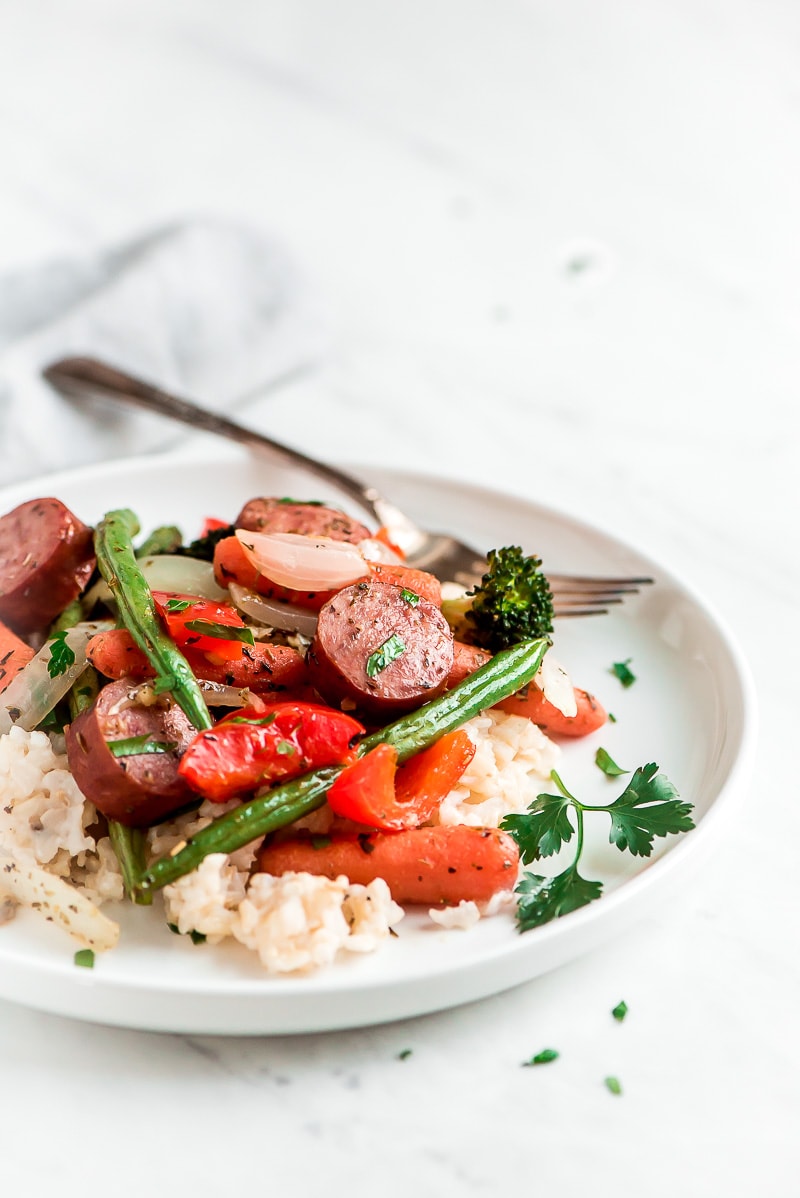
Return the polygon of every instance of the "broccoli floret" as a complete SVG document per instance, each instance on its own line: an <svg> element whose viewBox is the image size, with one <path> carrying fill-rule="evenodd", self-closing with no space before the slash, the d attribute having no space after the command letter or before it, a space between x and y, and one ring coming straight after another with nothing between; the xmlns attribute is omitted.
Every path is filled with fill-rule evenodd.
<svg viewBox="0 0 800 1198"><path fill-rule="evenodd" d="M463 598L445 602L442 609L458 638L495 652L525 640L547 635L552 631L554 614L552 595L547 578L541 571L541 559L524 554L521 548L512 546L490 551L487 558L488 569L479 586Z"/></svg>

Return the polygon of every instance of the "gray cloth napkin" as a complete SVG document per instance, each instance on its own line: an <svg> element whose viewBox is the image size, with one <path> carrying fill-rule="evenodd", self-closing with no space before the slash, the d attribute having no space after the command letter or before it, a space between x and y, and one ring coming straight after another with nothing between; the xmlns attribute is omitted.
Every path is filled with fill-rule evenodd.
<svg viewBox="0 0 800 1198"><path fill-rule="evenodd" d="M51 261L0 276L0 484L95 461L172 447L188 436L185 428L156 417L103 403L75 404L62 398L41 377L41 369L59 356L79 354L99 356L152 382L220 411L244 406L261 391L320 363L326 348L325 326L294 265L278 244L260 232L220 220L196 219L169 225L82 260Z"/></svg>

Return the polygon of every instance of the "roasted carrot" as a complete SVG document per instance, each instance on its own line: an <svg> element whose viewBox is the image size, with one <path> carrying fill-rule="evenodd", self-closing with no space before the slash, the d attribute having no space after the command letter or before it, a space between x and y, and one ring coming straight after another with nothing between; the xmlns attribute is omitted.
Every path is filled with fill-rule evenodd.
<svg viewBox="0 0 800 1198"><path fill-rule="evenodd" d="M412 829L394 833L375 832L352 836L334 835L327 841L296 839L264 846L259 853L259 869L277 875L292 871L307 872L332 878L345 874L352 883L367 884L379 876L386 881L396 901L401 903L456 904L462 900L487 901L498 892L512 889L516 881L519 858L517 846L509 835L499 830L455 825Z"/></svg>
<svg viewBox="0 0 800 1198"><path fill-rule="evenodd" d="M34 650L23 641L9 628L4 624L0 622L0 691L4 690L15 676L34 656Z"/></svg>
<svg viewBox="0 0 800 1198"><path fill-rule="evenodd" d="M447 678L447 689L457 685L481 666L485 664L491 659L492 655L489 651L454 639L454 654L453 665Z"/></svg>
<svg viewBox="0 0 800 1198"><path fill-rule="evenodd" d="M581 737L594 732L607 721L607 713L596 698L584 690L574 687L578 711L574 717L567 717L547 699L532 682L520 692L495 705L502 711L530 719L546 733L556 736ZM462 681L491 658L491 654L486 650L455 640L453 666L448 677L447 685L448 690Z"/></svg>
<svg viewBox="0 0 800 1198"><path fill-rule="evenodd" d="M272 645L257 642L252 646L244 646L242 657L220 664L211 662L202 654L186 650L186 656L196 676L204 680L241 688L247 687L256 693L267 693L290 690L295 691L306 686L308 680L305 663L298 651L288 646ZM144 679L155 676L153 669L126 629L114 629L98 634L89 641L87 655L91 664L104 676L114 679L125 677Z"/></svg>
<svg viewBox="0 0 800 1198"><path fill-rule="evenodd" d="M380 563L373 563L371 569L372 575L382 581L393 583L423 597L436 606L441 607L442 600L441 593L441 584L438 578L428 572L401 565L391 565Z"/></svg>
<svg viewBox="0 0 800 1198"><path fill-rule="evenodd" d="M575 716L568 717L545 698L544 694L533 685L529 685L527 689L500 702L497 707L506 713L528 717L547 734L569 737L582 737L595 731L606 722L608 717L604 708L594 696L579 688L574 688L578 711Z"/></svg>

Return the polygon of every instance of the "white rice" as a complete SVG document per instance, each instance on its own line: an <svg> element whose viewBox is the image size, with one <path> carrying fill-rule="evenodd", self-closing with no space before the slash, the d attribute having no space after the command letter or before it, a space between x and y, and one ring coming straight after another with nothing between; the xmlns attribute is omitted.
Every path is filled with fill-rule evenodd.
<svg viewBox="0 0 800 1198"><path fill-rule="evenodd" d="M120 899L123 894L122 880L116 858L107 837L95 840L89 830L97 817L93 805L85 800L69 770L62 738L14 727L0 739L0 843L19 864L43 866L52 874L78 883L94 903Z"/></svg>

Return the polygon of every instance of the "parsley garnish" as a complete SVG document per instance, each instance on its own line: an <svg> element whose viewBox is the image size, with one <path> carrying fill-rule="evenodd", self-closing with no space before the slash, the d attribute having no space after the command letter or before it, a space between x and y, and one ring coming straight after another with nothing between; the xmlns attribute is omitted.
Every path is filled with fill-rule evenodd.
<svg viewBox="0 0 800 1198"><path fill-rule="evenodd" d="M577 832L575 853L572 863L560 873L550 878L526 871L515 892L519 895L517 918L519 931L526 931L583 906L602 895L602 882L583 878L577 870L584 843L584 817L586 812L604 812L610 816L609 841L622 851L627 849L633 856L651 856L654 838L690 830L695 826L690 816L693 805L679 801L675 787L658 770L658 766L652 763L636 769L627 787L615 801L606 805L586 805L569 793L555 770L550 774L560 794L539 794L529 807L526 815L507 815L500 825L517 841L523 865L553 855L572 839L573 831ZM574 812L576 825L574 830L569 815L570 807Z"/></svg>
<svg viewBox="0 0 800 1198"><path fill-rule="evenodd" d="M290 741L284 740L280 740L275 747L278 754L286 756L294 755L296 751L295 746Z"/></svg>
<svg viewBox="0 0 800 1198"><path fill-rule="evenodd" d="M74 957L74 965L90 969L94 967L95 957L94 951L90 948L85 948L75 952Z"/></svg>
<svg viewBox="0 0 800 1198"><path fill-rule="evenodd" d="M415 606L419 604L420 600L420 596L414 592L404 587L401 591L401 599L411 606Z"/></svg>
<svg viewBox="0 0 800 1198"><path fill-rule="evenodd" d="M188 600L181 600L173 598L168 601L165 606L165 610L170 613L179 613L188 609L192 604L192 602Z"/></svg>
<svg viewBox="0 0 800 1198"><path fill-rule="evenodd" d="M400 1051L397 1055L397 1059L401 1061L408 1059L412 1055L413 1049L407 1048Z"/></svg>
<svg viewBox="0 0 800 1198"><path fill-rule="evenodd" d="M628 1007L624 1000L622 1000L612 1009L611 1014L616 1021L621 1022L624 1020L628 1012Z"/></svg>
<svg viewBox="0 0 800 1198"><path fill-rule="evenodd" d="M50 648L50 657L47 663L48 674L52 678L59 676L67 671L75 662L75 653L66 641L67 631L63 630L56 633L52 640Z"/></svg>
<svg viewBox="0 0 800 1198"><path fill-rule="evenodd" d="M620 776L630 772L621 767L615 762L604 748L600 747L596 750L595 759L595 763L607 777L612 778Z"/></svg>
<svg viewBox="0 0 800 1198"><path fill-rule="evenodd" d="M234 724L239 725L267 726L274 722L276 718L276 712L271 712L266 715L259 717L249 717L239 716L224 720L226 725Z"/></svg>
<svg viewBox="0 0 800 1198"><path fill-rule="evenodd" d="M319 834L311 834L310 839L311 847L316 850L320 850L331 845L332 841L330 836Z"/></svg>
<svg viewBox="0 0 800 1198"><path fill-rule="evenodd" d="M397 634L393 634L367 659L366 670L368 677L373 678L406 651L406 646Z"/></svg>
<svg viewBox="0 0 800 1198"><path fill-rule="evenodd" d="M632 659L628 657L625 661L613 663L610 671L618 678L624 688L628 688L636 681L636 677L628 667Z"/></svg>
<svg viewBox="0 0 800 1198"><path fill-rule="evenodd" d="M615 1095L622 1095L622 1088L619 1079L614 1076L609 1076L604 1079L604 1083L609 1092Z"/></svg>
<svg viewBox="0 0 800 1198"><path fill-rule="evenodd" d="M556 1060L560 1055L557 1050L550 1048L545 1048L533 1056L528 1060L522 1062L523 1067L527 1067L550 1063Z"/></svg>
<svg viewBox="0 0 800 1198"><path fill-rule="evenodd" d="M225 625L199 618L185 622L185 627L187 631L217 639L242 642L251 645L255 644L252 629L246 627Z"/></svg>
<svg viewBox="0 0 800 1198"><path fill-rule="evenodd" d="M117 758L124 758L129 756L161 754L171 752L177 748L177 742L166 742L154 740L148 734L114 741L105 742L113 756Z"/></svg>
<svg viewBox="0 0 800 1198"><path fill-rule="evenodd" d="M312 506L320 507L325 506L323 501L313 500L300 500L295 498L284 496L277 500L278 504L289 505Z"/></svg>

